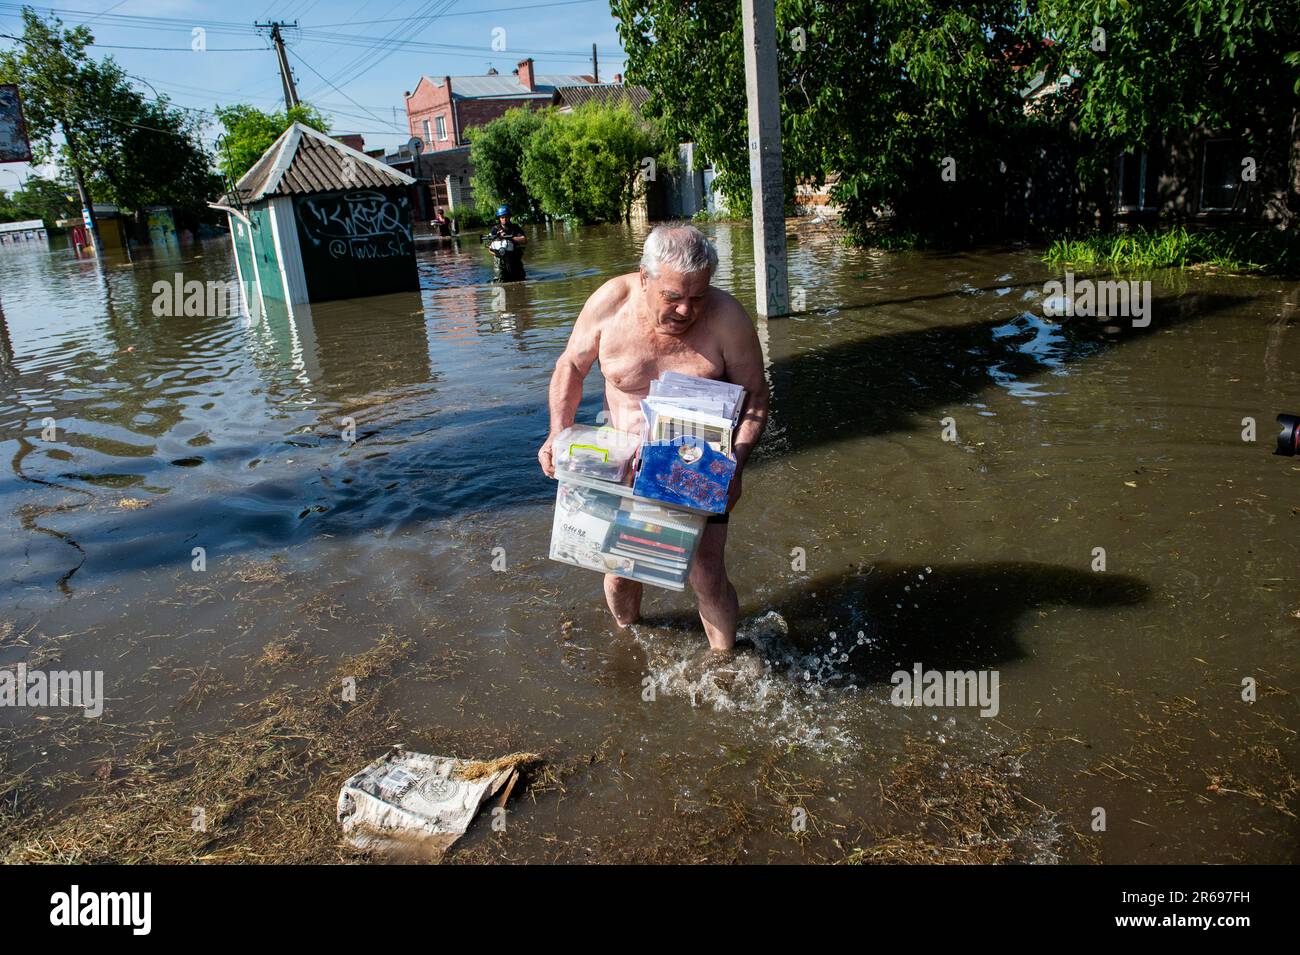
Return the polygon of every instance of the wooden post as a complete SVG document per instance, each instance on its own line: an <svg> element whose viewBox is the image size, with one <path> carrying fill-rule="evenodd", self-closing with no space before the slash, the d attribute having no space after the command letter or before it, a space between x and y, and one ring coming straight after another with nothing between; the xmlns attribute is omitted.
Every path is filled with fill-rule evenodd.
<svg viewBox="0 0 1300 955"><path fill-rule="evenodd" d="M763 316L789 315L789 296L785 234L779 88L778 84L774 0L742 0L751 183L757 308Z"/></svg>

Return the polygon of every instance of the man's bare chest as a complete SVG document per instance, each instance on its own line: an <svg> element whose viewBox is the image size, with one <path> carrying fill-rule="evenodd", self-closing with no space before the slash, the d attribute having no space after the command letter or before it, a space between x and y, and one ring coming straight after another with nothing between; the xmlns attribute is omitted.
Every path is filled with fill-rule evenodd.
<svg viewBox="0 0 1300 955"><path fill-rule="evenodd" d="M619 321L602 334L599 352L600 369L607 382L620 391L639 397L647 394L650 383L667 370L701 377L719 379L725 375L725 364L720 344L708 334L702 321L686 335L676 336L643 331L631 323Z"/></svg>

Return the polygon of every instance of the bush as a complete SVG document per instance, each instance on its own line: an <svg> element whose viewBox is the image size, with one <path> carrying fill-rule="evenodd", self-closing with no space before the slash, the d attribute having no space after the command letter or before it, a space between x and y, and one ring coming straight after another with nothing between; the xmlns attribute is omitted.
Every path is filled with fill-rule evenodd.
<svg viewBox="0 0 1300 955"><path fill-rule="evenodd" d="M1187 230L1183 225L1165 229L1139 228L1120 233L1096 233L1081 237L1055 240L1043 255L1043 260L1054 265L1102 265L1121 270L1206 265L1232 271L1294 275L1300 272L1300 241L1291 233L1235 228Z"/></svg>
<svg viewBox="0 0 1300 955"><path fill-rule="evenodd" d="M482 126L472 128L467 132L471 145L471 159L474 169L475 197L479 213L489 219L493 218L496 206L503 202L510 206L513 215L524 220L541 218L540 206L525 187L521 172L521 165L527 144L548 118L550 111L517 107L507 111L504 115Z"/></svg>
<svg viewBox="0 0 1300 955"><path fill-rule="evenodd" d="M525 187L547 215L589 223L618 221L629 217L633 201L644 186L644 172L652 169L656 178L676 169L676 155L671 142L654 126L625 106L614 108L588 104L570 113L551 113L526 143L521 170Z"/></svg>

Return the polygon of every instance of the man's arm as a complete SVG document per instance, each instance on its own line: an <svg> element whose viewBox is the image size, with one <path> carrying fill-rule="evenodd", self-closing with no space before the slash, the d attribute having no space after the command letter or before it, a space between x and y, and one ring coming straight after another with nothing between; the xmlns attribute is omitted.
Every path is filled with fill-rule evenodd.
<svg viewBox="0 0 1300 955"><path fill-rule="evenodd" d="M746 389L746 399L732 444L737 463L738 476L761 437L767 422L769 403L769 393L764 371L762 351L753 322L740 304L728 295L727 320L724 326L723 352L726 366L725 379Z"/></svg>
<svg viewBox="0 0 1300 955"><path fill-rule="evenodd" d="M601 323L610 312L618 307L618 298L621 293L617 280L611 280L600 287L586 302L575 324L565 349L557 360L549 388L549 434L538 455L542 469L549 477L554 475L552 444L554 437L572 424L582 397L583 382L598 357Z"/></svg>

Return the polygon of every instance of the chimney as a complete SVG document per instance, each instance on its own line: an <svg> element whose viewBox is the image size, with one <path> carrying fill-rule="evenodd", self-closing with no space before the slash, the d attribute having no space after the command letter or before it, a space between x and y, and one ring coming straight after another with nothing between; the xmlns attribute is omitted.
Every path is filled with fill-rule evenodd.
<svg viewBox="0 0 1300 955"><path fill-rule="evenodd" d="M536 87L534 75L534 65L532 57L518 62L518 74L519 82L530 92L536 91Z"/></svg>

